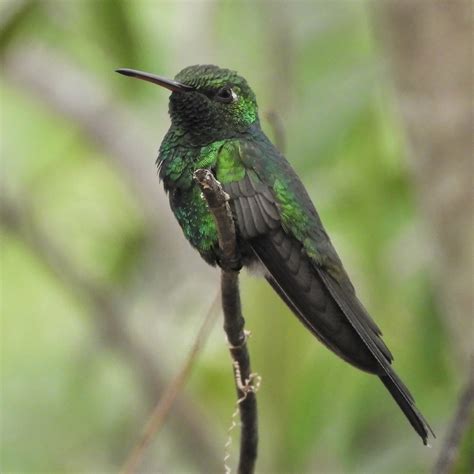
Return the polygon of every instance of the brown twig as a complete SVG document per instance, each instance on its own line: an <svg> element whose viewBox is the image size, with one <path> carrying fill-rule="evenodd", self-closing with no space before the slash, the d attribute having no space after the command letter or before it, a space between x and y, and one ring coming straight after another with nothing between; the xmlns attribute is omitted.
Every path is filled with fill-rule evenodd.
<svg viewBox="0 0 474 474"><path fill-rule="evenodd" d="M210 171L205 169L195 171L194 177L201 189L208 206L214 217L218 232L220 254L222 303L224 318L224 329L227 335L231 353L238 397L241 422L241 435L240 456L238 470L239 474L249 474L254 472L258 445L257 410L255 388L252 384L255 375L251 373L249 355L246 342L247 335L244 329L245 322L242 314L238 283L238 277L241 266L239 253L237 247L235 226L228 200L228 196Z"/></svg>
<svg viewBox="0 0 474 474"><path fill-rule="evenodd" d="M37 224L28 202L18 197L14 200L2 192L0 199L0 214L2 227L18 236L34 253L82 305L87 304L94 315L93 319L104 342L117 351L130 366L140 381L139 386L143 388L148 400L154 403L165 385L163 374L152 353L125 328L126 315L123 309L125 305L114 292L88 277L70 261L67 255ZM181 431L180 441L186 445L183 449L192 456L193 462L206 472L210 470L218 471L216 447L203 428L203 416L192 402L181 395L176 401L175 416Z"/></svg>
<svg viewBox="0 0 474 474"><path fill-rule="evenodd" d="M474 357L472 357L468 373L468 379L465 387L462 392L453 418L451 423L445 440L441 448L441 451L433 470L433 474L447 474L453 472L453 468L458 456L459 449L464 435L474 421Z"/></svg>
<svg viewBox="0 0 474 474"><path fill-rule="evenodd" d="M75 64L71 59L42 43L10 46L1 58L2 74L10 86L22 89L42 102L52 111L75 125L85 138L98 146L109 160L110 165L121 172L125 181L133 190L133 195L139 202L139 208L146 215L147 231L152 235L148 242L160 242L160 246L167 249L166 260L172 252L175 270L178 274L180 266L188 268L193 263L182 257L182 253L176 250L171 213L164 207L167 199L160 199L161 188L157 184L153 159L149 162L146 157L155 152L154 131L136 119L126 106L92 75ZM13 220L18 225L12 228L58 278L60 282L80 300L81 304L90 303L94 322L105 342L113 346L133 368L150 404L154 404L165 384L155 355L125 329L123 323L126 319L123 301L113 292L87 277L70 261L65 250L59 247L34 224L32 234L28 228L30 219L23 203L19 205L3 201L8 208L3 211L12 213ZM203 471L218 470L216 446L208 435L201 410L184 397L178 397L174 422L181 428L183 449ZM147 250L153 252L153 273L160 267L161 252L155 246ZM153 287L155 298L157 288Z"/></svg>
<svg viewBox="0 0 474 474"><path fill-rule="evenodd" d="M215 317L218 313L216 309L220 298L216 295L199 330L193 345L186 358L182 367L173 379L164 390L162 395L152 412L146 424L141 437L139 441L130 453L124 465L123 474L130 474L135 472L148 446L158 433L178 396L183 389L194 367L198 355L204 345L215 322Z"/></svg>

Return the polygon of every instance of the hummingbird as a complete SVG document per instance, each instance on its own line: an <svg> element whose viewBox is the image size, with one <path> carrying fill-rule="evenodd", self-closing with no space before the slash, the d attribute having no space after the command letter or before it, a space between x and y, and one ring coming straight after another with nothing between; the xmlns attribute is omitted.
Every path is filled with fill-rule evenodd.
<svg viewBox="0 0 474 474"><path fill-rule="evenodd" d="M169 111L171 125L161 144L156 162L171 208L186 238L208 264L220 266L220 256L216 224L192 175L198 169L209 169L228 195L236 228L237 247L243 267L262 269L265 278L277 294L310 332L334 353L356 368L377 376L387 389L425 445L433 431L415 404L414 398L392 367L393 356L382 339L382 332L361 303L336 251L302 182L287 160L265 135L260 124L256 96L245 79L234 71L211 65L195 65L184 68L173 80L131 69L116 69L118 73L153 83L170 90Z"/></svg>

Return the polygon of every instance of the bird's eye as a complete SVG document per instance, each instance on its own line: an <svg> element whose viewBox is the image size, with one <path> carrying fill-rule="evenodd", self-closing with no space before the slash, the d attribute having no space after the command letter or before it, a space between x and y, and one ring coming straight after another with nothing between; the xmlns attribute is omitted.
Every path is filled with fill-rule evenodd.
<svg viewBox="0 0 474 474"><path fill-rule="evenodd" d="M218 91L216 95L216 99L220 101L225 103L229 103L235 101L237 98L237 96L233 90L228 86L224 86Z"/></svg>

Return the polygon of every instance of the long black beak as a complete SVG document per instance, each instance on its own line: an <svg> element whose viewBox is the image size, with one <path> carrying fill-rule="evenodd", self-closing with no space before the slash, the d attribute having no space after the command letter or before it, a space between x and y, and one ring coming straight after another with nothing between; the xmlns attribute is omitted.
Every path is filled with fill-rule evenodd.
<svg viewBox="0 0 474 474"><path fill-rule="evenodd" d="M116 72L127 76L133 77L159 85L168 89L175 92L188 92L194 90L194 88L185 84L181 83L177 81L164 78L148 73L136 70L125 68L121 68L116 70Z"/></svg>

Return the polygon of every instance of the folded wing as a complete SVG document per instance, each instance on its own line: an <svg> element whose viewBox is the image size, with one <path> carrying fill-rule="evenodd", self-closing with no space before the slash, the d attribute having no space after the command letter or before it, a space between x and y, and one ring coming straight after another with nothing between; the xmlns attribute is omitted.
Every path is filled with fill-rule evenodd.
<svg viewBox="0 0 474 474"><path fill-rule="evenodd" d="M279 205L270 187L264 183L253 170L248 170L241 181L224 184L224 189L230 195L240 237L247 241L258 259L265 268L266 278L274 289L304 325L322 342L330 349L342 358L360 369L378 375L417 432L426 444L429 427L414 403L413 397L395 373L390 365L393 357L381 338L381 332L357 298L352 285L343 270L342 283L334 277L331 269L318 264L308 256L301 242L285 229L281 222ZM328 238L324 245L325 250L329 248L336 259L335 263L342 266Z"/></svg>

